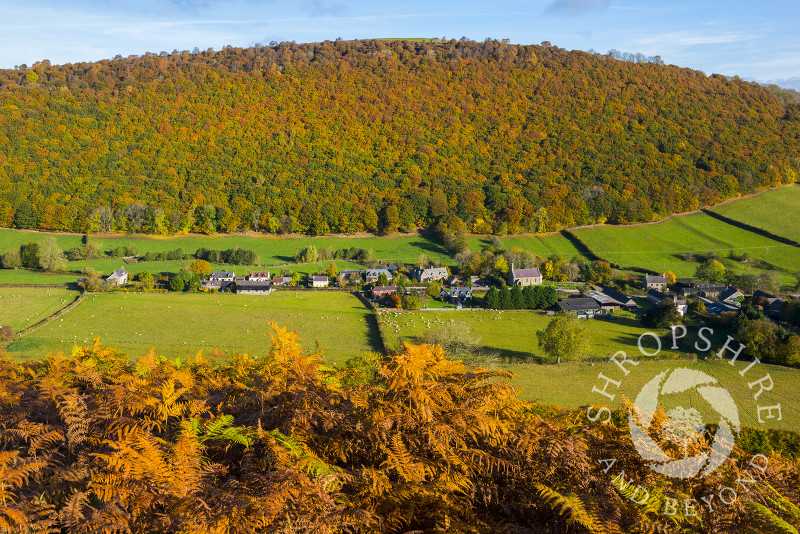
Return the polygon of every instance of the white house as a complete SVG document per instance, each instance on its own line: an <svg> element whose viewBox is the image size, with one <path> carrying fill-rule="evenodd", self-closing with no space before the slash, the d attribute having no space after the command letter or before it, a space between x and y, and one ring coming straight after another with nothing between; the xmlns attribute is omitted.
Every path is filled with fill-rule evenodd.
<svg viewBox="0 0 800 534"><path fill-rule="evenodd" d="M105 279L109 284L116 285L122 285L128 283L128 273L123 267L118 270L114 272Z"/></svg>
<svg viewBox="0 0 800 534"><path fill-rule="evenodd" d="M325 287L329 287L329 277L324 275L313 275L309 277L310 285L312 287L318 288Z"/></svg>

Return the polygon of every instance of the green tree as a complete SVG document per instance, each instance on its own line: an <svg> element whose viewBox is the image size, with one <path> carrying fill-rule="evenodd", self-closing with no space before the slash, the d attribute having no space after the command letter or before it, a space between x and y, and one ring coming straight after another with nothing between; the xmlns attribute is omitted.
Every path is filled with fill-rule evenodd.
<svg viewBox="0 0 800 534"><path fill-rule="evenodd" d="M535 309L539 308L539 304L538 293L536 290L536 288L541 286L525 286L522 291L526 309Z"/></svg>
<svg viewBox="0 0 800 534"><path fill-rule="evenodd" d="M499 309L507 310L512 308L512 301L511 292L508 286L504 284L500 290L499 295Z"/></svg>
<svg viewBox="0 0 800 534"><path fill-rule="evenodd" d="M555 287L540 285L536 287L537 299L538 307L541 309L548 309L554 306L558 301L558 296Z"/></svg>
<svg viewBox="0 0 800 534"><path fill-rule="evenodd" d="M1 262L3 268L8 269L14 269L18 268L22 266L22 260L19 248L13 248L6 251L0 259L0 264Z"/></svg>
<svg viewBox="0 0 800 534"><path fill-rule="evenodd" d="M144 271L136 274L136 280L141 283L143 289L150 290L154 288L155 284L155 280L152 274L148 271Z"/></svg>
<svg viewBox="0 0 800 534"><path fill-rule="evenodd" d="M387 274L385 272L381 272L378 277L376 284L378 286L388 286L389 282Z"/></svg>
<svg viewBox="0 0 800 534"><path fill-rule="evenodd" d="M39 244L32 242L21 245L20 251L22 266L28 268L34 269L39 267Z"/></svg>
<svg viewBox="0 0 800 534"><path fill-rule="evenodd" d="M536 335L540 349L553 361L578 361L584 359L588 353L590 346L589 338L585 324L580 320L569 314L569 316L558 316L551 320L546 329L538 331Z"/></svg>
<svg viewBox="0 0 800 534"><path fill-rule="evenodd" d="M442 286L437 282L433 282L428 285L426 292L427 296L432 299L438 299L442 290Z"/></svg>
<svg viewBox="0 0 800 534"><path fill-rule="evenodd" d="M169 287L171 291L179 292L185 290L186 283L184 279L180 276L177 275L170 278Z"/></svg>
<svg viewBox="0 0 800 534"><path fill-rule="evenodd" d="M522 287L515 285L511 290L511 297L512 309L526 309L527 307L523 293Z"/></svg>
<svg viewBox="0 0 800 534"><path fill-rule="evenodd" d="M594 283L603 283L601 284L609 283L613 278L613 270L611 266L608 262L601 260L592 261L591 272L591 281Z"/></svg>
<svg viewBox="0 0 800 534"><path fill-rule="evenodd" d="M430 264L430 258L424 253L420 253L418 256L416 263L416 266L422 268L427 268ZM800 276L798 276L798 280L800 280Z"/></svg>
<svg viewBox="0 0 800 534"><path fill-rule="evenodd" d="M403 309L410 310L420 310L420 301L417 296L412 294L413 295L404 295L402 298L402 305Z"/></svg>
<svg viewBox="0 0 800 534"><path fill-rule="evenodd" d="M62 251L54 237L50 236L39 244L38 255L38 264L41 269L48 271L58 270L63 269L66 265L66 260Z"/></svg>
<svg viewBox="0 0 800 534"><path fill-rule="evenodd" d="M498 290L493 286L487 291L484 297L484 308L489 309L498 309L500 305L499 294Z"/></svg>
<svg viewBox="0 0 800 534"><path fill-rule="evenodd" d="M642 323L646 326L653 328L667 328L673 325L681 324L682 318L673 300L669 298L665 298L656 306L646 311L642 317Z"/></svg>
<svg viewBox="0 0 800 534"><path fill-rule="evenodd" d="M695 276L697 278L712 283L722 283L725 279L726 273L726 269L722 263L715 259L712 258L707 260L696 269Z"/></svg>

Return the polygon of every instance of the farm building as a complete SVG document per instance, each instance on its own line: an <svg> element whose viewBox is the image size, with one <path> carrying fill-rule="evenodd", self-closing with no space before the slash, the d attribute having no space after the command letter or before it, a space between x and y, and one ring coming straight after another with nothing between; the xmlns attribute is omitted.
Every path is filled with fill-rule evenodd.
<svg viewBox="0 0 800 534"><path fill-rule="evenodd" d="M619 310L623 307L623 303L620 301L604 293L596 291L588 291L583 294L584 297L594 299L603 311Z"/></svg>
<svg viewBox="0 0 800 534"><path fill-rule="evenodd" d="M537 268L523 269L514 269L513 264L512 265L508 277L508 282L510 286L516 285L521 286L540 285L542 282L542 277L539 270Z"/></svg>
<svg viewBox="0 0 800 534"><path fill-rule="evenodd" d="M633 299L626 295L618 291L608 287L601 287L599 292L619 302L621 307L630 310L637 308L637 304Z"/></svg>
<svg viewBox="0 0 800 534"><path fill-rule="evenodd" d="M276 286L284 286L288 285L291 281L291 277L287 276L277 276L272 279L272 284Z"/></svg>
<svg viewBox="0 0 800 534"><path fill-rule="evenodd" d="M123 267L118 270L114 272L105 279L109 284L116 285L122 285L128 283L128 273Z"/></svg>
<svg viewBox="0 0 800 534"><path fill-rule="evenodd" d="M268 281L252 281L246 280L244 281L237 281L235 285L235 290L237 294L260 295L269 295L271 292L271 283Z"/></svg>
<svg viewBox="0 0 800 534"><path fill-rule="evenodd" d="M560 300L557 304L558 310L575 314L580 318L587 318L601 313L601 308L595 300L591 298L577 298L571 298Z"/></svg>

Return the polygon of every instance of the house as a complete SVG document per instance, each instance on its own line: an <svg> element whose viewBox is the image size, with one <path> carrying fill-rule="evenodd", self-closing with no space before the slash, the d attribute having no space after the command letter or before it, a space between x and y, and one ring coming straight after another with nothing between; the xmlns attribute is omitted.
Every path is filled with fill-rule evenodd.
<svg viewBox="0 0 800 534"><path fill-rule="evenodd" d="M217 280L211 281L213 280L203 280L201 283L200 290L205 291L221 291L223 282Z"/></svg>
<svg viewBox="0 0 800 534"><path fill-rule="evenodd" d="M660 291L664 291L667 286L667 279L663 276L656 276L646 275L644 278L644 290L654 289Z"/></svg>
<svg viewBox="0 0 800 534"><path fill-rule="evenodd" d="M688 311L688 301L679 299L674 299L673 301L679 313L683 318Z"/></svg>
<svg viewBox="0 0 800 534"><path fill-rule="evenodd" d="M464 276L460 275L451 275L446 281L448 286L461 286L466 285L466 280Z"/></svg>
<svg viewBox="0 0 800 534"><path fill-rule="evenodd" d="M397 286L377 286L372 288L371 293L371 297L374 301L382 298L397 291Z"/></svg>
<svg viewBox="0 0 800 534"><path fill-rule="evenodd" d="M446 279L449 275L447 268L443 267L437 268L428 268L426 269L416 268L411 272L411 277L423 283L442 280Z"/></svg>
<svg viewBox="0 0 800 534"><path fill-rule="evenodd" d="M379 269L367 269L365 277L367 283L372 283L377 281L381 274L386 274L388 281L392 281L393 277L389 270L385 268L381 268Z"/></svg>
<svg viewBox="0 0 800 534"><path fill-rule="evenodd" d="M626 295L620 292L608 287L601 287L599 292L619 302L622 308L630 310L636 309L638 307L636 303L633 299Z"/></svg>
<svg viewBox="0 0 800 534"><path fill-rule="evenodd" d="M247 277L248 281L260 281L262 282L271 280L271 275L269 271L250 271Z"/></svg>
<svg viewBox="0 0 800 534"><path fill-rule="evenodd" d="M112 285L122 285L128 283L128 273L123 267L118 270L114 272L106 278L106 282Z"/></svg>
<svg viewBox="0 0 800 534"><path fill-rule="evenodd" d="M542 282L542 276L537 268L523 269L514 269L513 264L512 265L508 277L508 282L510 286L516 285L521 286L540 285Z"/></svg>
<svg viewBox="0 0 800 534"><path fill-rule="evenodd" d="M595 300L591 298L584 298L578 297L559 300L557 306L560 311L576 314L580 318L586 318L601 314L601 308Z"/></svg>
<svg viewBox="0 0 800 534"><path fill-rule="evenodd" d="M410 277L424 283L436 281L442 281L448 278L449 274L445 267L429 268L424 269L417 267L410 273Z"/></svg>
<svg viewBox="0 0 800 534"><path fill-rule="evenodd" d="M725 303L729 305L738 306L744 298L744 294L740 291L734 287L729 287L719 294L718 300Z"/></svg>
<svg viewBox="0 0 800 534"><path fill-rule="evenodd" d="M213 281L230 282L234 282L236 277L234 271L212 271L209 276L209 280Z"/></svg>
<svg viewBox="0 0 800 534"><path fill-rule="evenodd" d="M326 275L313 275L309 277L309 286L317 288L325 287L329 287L329 277Z"/></svg>
<svg viewBox="0 0 800 534"><path fill-rule="evenodd" d="M267 281L258 281L244 280L242 281L237 281L235 285L235 292L238 294L261 295L269 295L271 292L271 282Z"/></svg>
<svg viewBox="0 0 800 534"><path fill-rule="evenodd" d="M272 281L272 285L277 286L288 286L292 279L290 276L275 276Z"/></svg>
<svg viewBox="0 0 800 534"><path fill-rule="evenodd" d="M454 287L447 290L442 290L439 296L443 299L447 299L453 303L461 303L473 301L472 288L470 287Z"/></svg>

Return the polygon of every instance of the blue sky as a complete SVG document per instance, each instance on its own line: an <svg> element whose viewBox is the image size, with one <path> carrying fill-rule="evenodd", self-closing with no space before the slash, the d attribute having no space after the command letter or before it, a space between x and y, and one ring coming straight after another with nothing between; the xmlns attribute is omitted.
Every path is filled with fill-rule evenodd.
<svg viewBox="0 0 800 534"><path fill-rule="evenodd" d="M764 0L757 2L738 0L520 0L422 2L418 0L383 2L356 0L79 0L75 1L33 0L22 2L0 1L0 67L8 68L47 59L54 63L86 61L151 52L244 46L283 40L302 42L375 37L468 37L475 40L507 38L516 43L537 44L546 39L563 48L606 52L611 49L660 56L668 63L759 81L783 80L783 85L800 85L800 3L796 0Z"/></svg>

